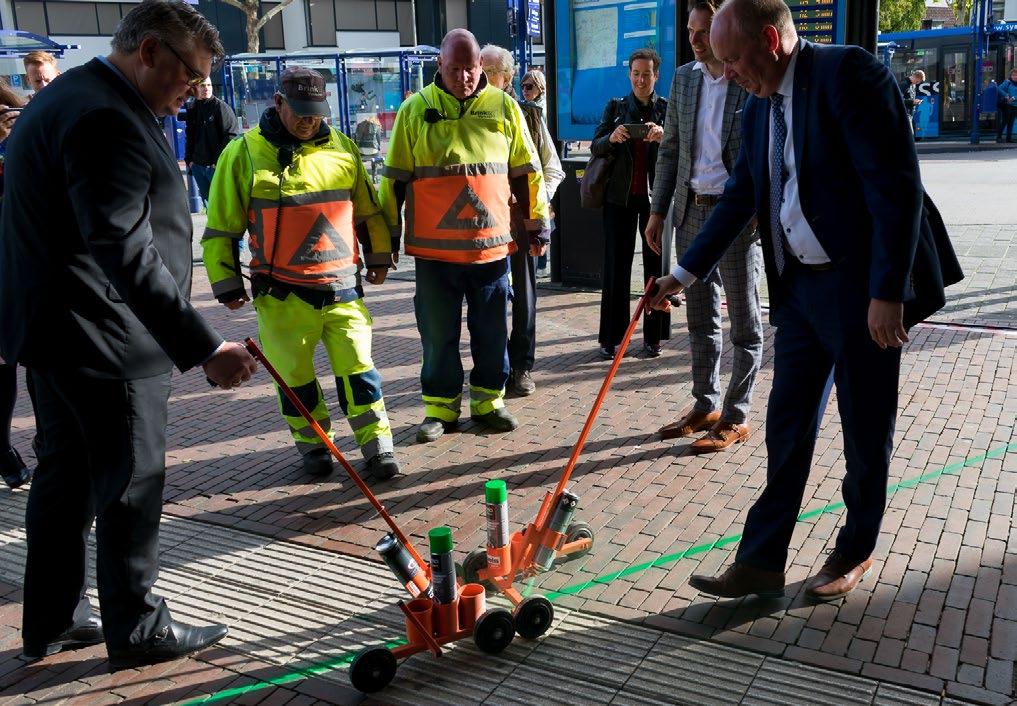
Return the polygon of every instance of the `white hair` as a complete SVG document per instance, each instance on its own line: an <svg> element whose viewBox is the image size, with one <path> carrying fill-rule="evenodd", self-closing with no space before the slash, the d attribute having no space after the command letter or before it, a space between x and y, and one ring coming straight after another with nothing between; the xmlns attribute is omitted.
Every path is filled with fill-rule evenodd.
<svg viewBox="0 0 1017 706"><path fill-rule="evenodd" d="M481 49L481 56L482 60L487 56L500 72L510 76L514 75L515 69L515 63L512 54L506 49L500 46L488 44Z"/></svg>

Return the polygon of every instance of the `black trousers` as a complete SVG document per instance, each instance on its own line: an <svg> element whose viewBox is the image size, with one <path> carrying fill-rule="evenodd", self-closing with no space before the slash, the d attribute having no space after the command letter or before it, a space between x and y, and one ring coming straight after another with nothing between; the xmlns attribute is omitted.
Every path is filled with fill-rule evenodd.
<svg viewBox="0 0 1017 706"><path fill-rule="evenodd" d="M26 514L27 550L24 590L23 640L27 646L42 646L90 612L85 592L86 542L94 518L96 523L98 593L107 647L118 650L147 639L171 620L165 602L151 592L158 573L158 539L165 471L165 436L170 379L169 373L144 379L120 381L91 378L80 374L35 369L34 376L42 443L40 458L30 490Z"/></svg>
<svg viewBox="0 0 1017 706"><path fill-rule="evenodd" d="M612 347L620 344L631 317L631 303L630 283L637 233L644 241L642 251L643 285L652 277L660 277L662 265L661 256L653 252L645 243L645 230L649 216L649 199L645 196L630 196L628 207L605 203L603 209L605 243L600 323L598 340L601 345ZM643 337L646 344L658 344L662 340L670 337L670 313L653 311L643 315Z"/></svg>
<svg viewBox="0 0 1017 706"><path fill-rule="evenodd" d="M536 339L535 333L536 311L536 259L529 254L528 234L524 230L520 237L516 237L517 251L510 256L512 324L511 331L508 341L508 352L511 369L517 371L528 371L534 367Z"/></svg>
<svg viewBox="0 0 1017 706"><path fill-rule="evenodd" d="M1006 137L1007 141L1012 140L1013 127L1015 119L1017 116L1017 106L1009 105L1002 105L998 107L997 128L997 140L1002 139L1004 129L1007 135Z"/></svg>

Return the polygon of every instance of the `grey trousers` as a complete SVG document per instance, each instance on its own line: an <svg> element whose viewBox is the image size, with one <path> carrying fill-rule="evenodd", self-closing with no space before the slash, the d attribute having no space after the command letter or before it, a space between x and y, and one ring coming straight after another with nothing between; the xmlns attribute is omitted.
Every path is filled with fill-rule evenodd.
<svg viewBox="0 0 1017 706"><path fill-rule="evenodd" d="M706 412L720 409L722 421L741 425L746 421L761 360L763 338L759 286L762 268L762 253L758 235L747 228L724 254L711 281L698 281L686 290L686 312L691 342L693 389L696 410ZM676 251L679 261L711 213L713 206L698 206L690 201L681 227L675 230ZM721 407L720 386L720 364L723 347L721 327L721 288L727 296L727 306L731 324L730 342L733 348L733 364L727 391Z"/></svg>

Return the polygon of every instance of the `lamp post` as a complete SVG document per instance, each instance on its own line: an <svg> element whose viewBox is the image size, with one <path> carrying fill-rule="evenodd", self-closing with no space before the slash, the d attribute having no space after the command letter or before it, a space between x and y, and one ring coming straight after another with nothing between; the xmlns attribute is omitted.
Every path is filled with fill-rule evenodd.
<svg viewBox="0 0 1017 706"><path fill-rule="evenodd" d="M972 89L969 93L972 97L970 119L970 144L978 144L980 139L980 118L982 95L983 62L986 52L989 34L987 26L991 7L990 0L974 0L972 11L972 55L974 59L973 84Z"/></svg>

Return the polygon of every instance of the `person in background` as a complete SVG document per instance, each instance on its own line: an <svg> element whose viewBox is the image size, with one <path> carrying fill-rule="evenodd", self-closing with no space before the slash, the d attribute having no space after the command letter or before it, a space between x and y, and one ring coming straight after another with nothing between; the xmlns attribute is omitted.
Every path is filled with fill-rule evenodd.
<svg viewBox="0 0 1017 706"><path fill-rule="evenodd" d="M7 364L0 358L0 474L7 486L12 489L20 487L31 479L32 473L12 444L11 435L11 428L17 396L17 365ZM2 205L3 177L8 139L24 104L24 99L10 87L6 80L0 78L0 208Z"/></svg>
<svg viewBox="0 0 1017 706"><path fill-rule="evenodd" d="M1013 128L1014 122L1017 117L1017 67L1010 72L1008 79L1003 81L998 87L997 105L999 114L996 142L1002 144L1004 129L1006 132L1006 143L1013 143Z"/></svg>
<svg viewBox="0 0 1017 706"><path fill-rule="evenodd" d="M171 371L203 368L204 376L223 389L248 382L257 366L241 342L225 342L189 302L192 268L192 224L178 165L159 125L159 116L175 115L224 51L217 30L192 6L180 0L144 0L124 15L112 39L112 52L76 68L33 99L33 106L18 122L9 147L0 230L0 356L31 369L42 445L25 512L27 543L22 627L23 659L35 661L74 645L106 643L110 669L130 668L183 657L221 640L228 633L225 625L192 626L174 620L165 600L153 591L159 570L159 540ZM94 522L98 550L95 561L101 620L93 613L86 590L87 538Z"/></svg>
<svg viewBox="0 0 1017 706"><path fill-rule="evenodd" d="M546 80L543 72L537 69L531 69L521 78L521 89L523 100L533 103L541 109L543 119L546 123L547 116L546 115L547 108L546 101Z"/></svg>
<svg viewBox="0 0 1017 706"><path fill-rule="evenodd" d="M626 97L609 100L591 144L592 155L613 158L611 172L604 191L603 219L605 248L599 334L599 355L604 359L612 359L629 323L631 302L631 272L637 234L643 239L642 256L644 282L661 274L662 258L645 243L645 230L650 214L650 196L654 182L658 149L663 133L662 127L667 109L667 101L655 93L661 59L653 49L638 49L629 56L629 79L632 90ZM661 352L660 341L669 335L670 315L665 312L647 310L643 321L644 355L657 358ZM644 137L631 137L625 125L634 123L646 124L648 131Z"/></svg>
<svg viewBox="0 0 1017 706"><path fill-rule="evenodd" d="M723 64L711 51L709 36L713 16L721 4L720 0L691 0L687 26L689 39L696 60L677 69L673 80L659 155L646 238L651 248L659 252L663 236L671 237L672 227L663 223L672 204L676 251L681 256L714 210L736 161L741 141L741 117L747 96L743 88L725 78ZM749 437L747 421L753 392L762 357L763 335L759 289L762 267L762 255L758 231L750 223L723 255L714 277L694 283L686 292L686 311L691 349L694 404L678 419L659 430L665 440L707 432L689 446L690 453L718 452ZM726 295L732 353L731 377L722 402L720 384L723 345L721 291Z"/></svg>
<svg viewBox="0 0 1017 706"><path fill-rule="evenodd" d="M912 127L912 132L915 133L914 118L915 110L922 100L918 95L918 85L926 80L924 70L918 69L911 73L908 79L908 84L903 92L905 109Z"/></svg>
<svg viewBox="0 0 1017 706"><path fill-rule="evenodd" d="M185 135L186 139L185 161L190 172L194 177L201 197L207 207L210 188L216 162L229 141L240 135L239 123L232 109L223 101L214 95L211 78L207 78L195 88L195 99L191 101L182 118L186 123Z"/></svg>
<svg viewBox="0 0 1017 706"><path fill-rule="evenodd" d="M512 227L517 249L510 257L512 301L512 328L508 343L510 369L507 390L519 396L528 396L537 389L530 373L535 362L536 326L536 271L537 259L530 251L524 213L513 207L512 214ZM545 193L549 204L565 175L543 118L543 110L531 101L517 101L523 112L530 135L539 156L544 178ZM503 47L487 44L481 51L481 59L484 72L491 85L512 95L512 81L515 70L514 60L511 53ZM538 251L538 257L546 254L546 246Z"/></svg>
<svg viewBox="0 0 1017 706"><path fill-rule="evenodd" d="M36 94L58 77L60 73L57 67L57 60L50 52L38 50L30 52L23 57L23 61L29 86Z"/></svg>

